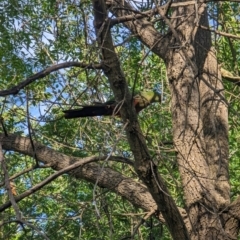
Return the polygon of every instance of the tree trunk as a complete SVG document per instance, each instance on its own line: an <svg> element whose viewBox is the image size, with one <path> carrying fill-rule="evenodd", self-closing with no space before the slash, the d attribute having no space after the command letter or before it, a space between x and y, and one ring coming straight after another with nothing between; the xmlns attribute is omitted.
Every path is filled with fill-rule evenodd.
<svg viewBox="0 0 240 240"><path fill-rule="evenodd" d="M115 51L109 26L106 21L107 17L107 12L104 0L92 0L93 4L95 21L95 28L99 46L102 51L102 60L105 65L104 72L107 77L116 99L118 102L122 103L120 111L121 118L125 124L126 133L130 148L133 153L135 162L134 165L136 171L139 177L148 188L158 207L164 217L166 224L174 239L189 239L188 232L181 215L163 180L159 174L156 166L153 162L149 153L145 139L138 123L136 113L133 107L127 83L124 74L121 69L119 60Z"/></svg>
<svg viewBox="0 0 240 240"><path fill-rule="evenodd" d="M192 228L188 230L192 239L231 239L230 235L225 232L221 212L230 202L228 167L228 133L227 107L223 93L223 87L218 66L214 52L211 48L211 37L209 33L200 29L195 26L195 21L194 6L185 8L179 8L174 12L175 16L190 16L187 21L180 18L173 22L173 26L177 32L180 41L176 41L176 36L173 36L165 61L166 62L172 97L172 107L173 135L174 143L177 154L177 159L180 173L187 207ZM203 25L207 25L207 14L205 6L200 6L198 14L201 18L199 23Z"/></svg>
<svg viewBox="0 0 240 240"><path fill-rule="evenodd" d="M191 239L236 239L238 232L238 218L236 214L233 217L232 211L226 212L223 210L229 207L230 197L230 191L228 169L228 114L227 105L223 93L223 87L214 49L211 46L211 37L210 32L199 28L198 25L208 26L208 20L207 16L206 5L201 2L197 6L189 4L187 7L173 7L172 19L171 23L163 14L161 14L171 31L163 37L147 19L140 19L124 23L134 34L156 54L164 60L166 64L172 97L173 140L177 154L177 159L182 181L186 205L186 209L188 213L187 226ZM113 12L119 17L125 14L130 14L127 9L134 9L131 5L125 1L124 3L117 3L121 9L121 4L124 4L124 10ZM232 205L235 210L239 204L235 203ZM165 10L161 7L160 12Z"/></svg>

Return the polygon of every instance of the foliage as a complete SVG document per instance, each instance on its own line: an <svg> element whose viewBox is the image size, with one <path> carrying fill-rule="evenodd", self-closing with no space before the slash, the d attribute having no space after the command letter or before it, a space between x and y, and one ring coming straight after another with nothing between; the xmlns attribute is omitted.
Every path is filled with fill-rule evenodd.
<svg viewBox="0 0 240 240"><path fill-rule="evenodd" d="M51 74L33 83L15 95L1 98L1 112L7 132L28 136L49 147L70 156L80 157L111 154L133 159L120 118L100 117L72 120L63 119L62 110L98 101L102 102L113 96L106 78L100 70L91 70L82 68L67 68ZM83 61L89 63L100 62L94 29L91 3L87 1L2 1L0 8L5 10L0 13L0 89L7 89L51 65L68 61ZM123 239L131 234L144 215L144 211L134 206L120 196L86 181L80 181L71 177L71 174L64 174L43 188L18 203L20 209L25 219L39 228L51 239ZM140 124L151 154L179 207L184 205L182 189L173 146L169 91L165 64L145 46L121 24L112 27L112 33L117 52L131 91L147 89L156 89L162 93L162 101L161 106L154 104L139 115ZM239 101L239 87L224 81L229 109L229 126L231 193L233 199L240 193L238 177L240 173L239 162L240 155L239 144L240 140L239 117L240 108ZM222 3L209 3L209 18L214 30L235 34L239 34L239 4L224 2ZM213 32L213 43L216 49L219 61L228 69L239 75L239 41L218 35ZM42 239L42 236L31 228L17 224L13 209L9 208L0 214L1 220L5 222L2 226L0 239ZM52 174L53 169L39 167L14 179L18 193L22 193ZM11 176L35 165L36 160L32 157L6 150L5 156L10 177ZM135 239L150 239L151 234L162 239L170 239L169 233L160 222L151 217L138 229ZM131 165L103 160L104 167L109 167L139 182L138 176ZM0 202L5 203L8 198L3 182L4 177L2 172L1 179ZM162 32L166 31L163 21L156 20L155 27ZM140 6L139 2L139 8L148 9L147 4Z"/></svg>

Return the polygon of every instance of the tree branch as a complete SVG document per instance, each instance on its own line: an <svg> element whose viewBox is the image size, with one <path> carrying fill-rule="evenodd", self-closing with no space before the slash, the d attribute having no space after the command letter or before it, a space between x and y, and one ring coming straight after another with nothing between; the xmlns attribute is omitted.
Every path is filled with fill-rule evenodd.
<svg viewBox="0 0 240 240"><path fill-rule="evenodd" d="M30 167L26 169L25 169L22 171L15 174L10 177L9 178L10 182L11 181L14 179L15 179L20 176L33 170L36 169L36 166L31 166L33 167ZM42 166L38 166L38 168L48 168L52 166L50 165L44 164L46 165ZM0 187L4 186L4 182L0 182Z"/></svg>
<svg viewBox="0 0 240 240"><path fill-rule="evenodd" d="M23 199L37 191L54 180L58 177L65 173L66 173L74 169L84 165L84 164L89 163L94 161L103 160L102 157L98 158L100 157L92 156L94 157L89 157L81 160L80 162L76 162L70 165L65 168L58 171L48 177L41 182L37 184L33 187L21 194L15 197L15 202L18 202ZM0 206L0 212L5 210L7 208L14 204L12 203L14 202L10 201ZM31 140L30 141L31 143Z"/></svg>
<svg viewBox="0 0 240 240"><path fill-rule="evenodd" d="M5 185L8 193L9 199L10 199L9 204L13 206L14 211L16 215L16 222L23 226L23 224L28 226L33 229L40 235L44 238L44 239L49 240L49 239L44 232L43 232L35 226L32 224L24 220L24 218L17 204L17 202L15 198L14 199L14 194L12 190L11 182L10 182L6 164L5 161L5 159L2 152L2 146L0 143L0 162L4 173Z"/></svg>
<svg viewBox="0 0 240 240"><path fill-rule="evenodd" d="M100 176L99 173L101 168L102 167L95 163L89 163L85 165L78 168L71 172L71 176L72 176L78 179L84 179L90 182L95 183L98 178L98 185L108 189L124 197L128 200L134 205L140 207L146 211L150 211L153 209L157 209L156 204L149 193L146 187L143 185L134 181L130 178L125 177L121 174L109 168L104 168ZM74 163L86 160L88 158L80 158L68 156L64 154L58 152L37 142L34 142L36 152L38 156L40 162L46 164L51 165L53 170L59 170L64 169ZM30 139L25 137L20 136L11 134L8 136L4 136L4 134L0 134L0 139L2 142L3 149L17 152L32 157L33 152L32 151ZM110 156L112 157L108 160L113 160L115 161L117 157ZM101 158L105 160L105 157Z"/></svg>
<svg viewBox="0 0 240 240"><path fill-rule="evenodd" d="M108 68L103 68L104 72L108 79L114 94L117 101L124 101L120 110L121 116L124 122L128 122L126 129L127 138L135 159L135 169L139 176L148 188L157 204L158 208L163 215L167 226L173 238L174 239L185 240L189 239L188 232L176 205L167 188L163 180L159 174L157 168L153 163L144 138L137 120L136 112L133 106L128 87L124 74L121 69L119 60L114 48L109 24L107 24L107 17L106 6L104 0L93 0L94 13L96 34L99 46L102 50L102 58L107 67Z"/></svg>
<svg viewBox="0 0 240 240"><path fill-rule="evenodd" d="M200 28L208 31L213 32L219 35L224 36L229 38L240 39L240 36L235 35L224 32L219 31L217 30L211 29L208 27L202 25L198 25L199 28L200 26Z"/></svg>
<svg viewBox="0 0 240 240"><path fill-rule="evenodd" d="M21 215L20 210L14 198L14 196L12 190L11 184L9 178L9 177L5 160L2 150L2 146L0 143L0 160L1 166L3 170L4 177L5 187L7 191L9 199L10 199L9 203L12 205L16 215L16 219L19 221L21 221Z"/></svg>
<svg viewBox="0 0 240 240"><path fill-rule="evenodd" d="M100 64L95 64L89 63L91 64L76 62L64 62L66 63L62 63L51 66L46 68L46 69L39 72L21 82L17 85L7 90L0 91L0 96L5 96L9 95L16 94L22 89L36 80L43 78L51 73L61 69L72 67L78 67L88 69L102 69L102 65Z"/></svg>
<svg viewBox="0 0 240 240"><path fill-rule="evenodd" d="M164 37L154 28L153 24L145 18L135 19L131 21L124 22L124 24L135 36L136 34L138 38L140 38L142 42L148 46L154 53L160 54L162 58L165 56L167 50L168 40L168 36L164 36ZM135 10L128 2L124 1L114 1L114 5L112 9L108 9L117 17L122 17L126 16L130 14ZM122 8L126 10L121 10Z"/></svg>
<svg viewBox="0 0 240 240"><path fill-rule="evenodd" d="M119 10L126 10L131 11L136 14L124 15L110 20L110 25L111 27L117 24L122 23L129 21L133 21L137 19L148 18L159 13L159 9L166 14L166 12L170 6L173 7L187 6L193 4L195 4L195 1L190 1L174 3L171 3L171 1L168 1L167 3L161 6L156 7L152 9L145 11L142 12L127 8L124 8L124 9L120 7L120 8L113 7L112 10L112 11Z"/></svg>
<svg viewBox="0 0 240 240"><path fill-rule="evenodd" d="M224 79L228 81L232 82L236 85L240 86L240 76L236 76L236 77L230 72L227 70L223 68L221 68L221 74Z"/></svg>
<svg viewBox="0 0 240 240"><path fill-rule="evenodd" d="M111 169L107 167L103 169L97 164L92 162L84 165L81 165L75 169L70 171L69 174L79 180L83 179L94 184L98 178L98 186L109 189L111 191L125 198L135 206L140 208L147 212L155 211L157 214L157 206L154 200L146 187L142 184L122 175L122 174ZM56 151L39 143L34 142L39 161L47 165L51 165L53 170L59 170L66 169L73 164L77 163L81 164L88 159L95 157L85 158L71 157ZM32 157L33 152L32 151L30 139L28 138L12 134L9 134L9 136L5 136L4 134L0 134L0 140L2 143L3 149L16 152ZM185 210L179 207L181 214L189 228L191 227L188 217ZM163 224L165 221L160 213L155 215ZM1 207L2 210L12 206L7 203L8 205L3 204ZM117 160L118 157L111 156L110 160ZM17 199L19 199L22 195L15 197L15 201L21 201ZM105 155L101 160L105 159ZM101 174L99 174L101 169L102 169Z"/></svg>

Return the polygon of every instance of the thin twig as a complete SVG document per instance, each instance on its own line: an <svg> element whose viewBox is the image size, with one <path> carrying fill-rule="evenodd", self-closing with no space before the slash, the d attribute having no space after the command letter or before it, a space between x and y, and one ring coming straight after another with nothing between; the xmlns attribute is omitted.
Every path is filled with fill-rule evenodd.
<svg viewBox="0 0 240 240"><path fill-rule="evenodd" d="M9 178L10 182L11 181L22 175L31 171L37 168L35 167L37 166L33 166L31 167L30 167L26 169L25 169L22 171L15 174L10 177ZM38 168L49 168L53 165L51 164L46 164L43 166L38 166ZM4 182L0 182L0 187L4 186L5 183Z"/></svg>
<svg viewBox="0 0 240 240"><path fill-rule="evenodd" d="M70 165L70 166L67 167L56 172L41 182L37 184L33 187L29 189L23 193L15 197L15 201L18 202L24 198L28 196L37 191L54 180L58 177L65 173L70 171L83 165L91 162L103 160L103 157L91 156L93 157L88 157L83 160ZM4 210L12 205L12 202L6 202L6 203L0 206L0 212ZM10 186L9 187L10 189Z"/></svg>
<svg viewBox="0 0 240 240"><path fill-rule="evenodd" d="M104 162L100 170L99 175L97 178L96 183L95 181L93 192L93 201L96 202L96 188L98 184L100 177L107 162L112 155L116 148L117 143L118 143L121 138L121 135L122 131L117 137L115 144L113 146L111 151L104 161ZM96 205L97 204L94 204L98 218L99 216L100 218L100 214L98 209ZM127 126L129 122L127 121L123 127L122 130L123 132Z"/></svg>
<svg viewBox="0 0 240 240"><path fill-rule="evenodd" d="M13 206L14 211L16 215L16 220L23 228L25 224L26 225L33 229L40 235L44 238L44 239L49 240L45 233L44 233L39 229L35 226L31 224L24 220L24 218L18 206L14 197L14 195L11 188L11 182L10 182L6 164L5 161L2 151L2 146L0 143L0 160L1 166L3 170L4 174L5 184L7 190L11 205Z"/></svg>
<svg viewBox="0 0 240 240"><path fill-rule="evenodd" d="M26 103L27 119L27 124L29 136L30 141L33 152L33 158L34 158L36 163L36 167L40 166L39 165L37 156L33 140L32 135L32 130L31 123L29 117L30 116L29 109L29 92L27 89L26 93L27 97L26 95Z"/></svg>
<svg viewBox="0 0 240 240"><path fill-rule="evenodd" d="M149 212L142 218L141 219L140 221L134 229L132 235L131 234L131 239L134 239L134 236L137 232L140 226L145 222L146 222L147 219L152 216L155 212L154 208L153 210Z"/></svg>

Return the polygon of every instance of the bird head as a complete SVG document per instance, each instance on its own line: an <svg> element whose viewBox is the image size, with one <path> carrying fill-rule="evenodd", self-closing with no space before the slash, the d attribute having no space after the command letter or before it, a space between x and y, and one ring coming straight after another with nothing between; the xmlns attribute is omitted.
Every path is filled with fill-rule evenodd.
<svg viewBox="0 0 240 240"><path fill-rule="evenodd" d="M153 91L144 91L140 93L140 96L146 99L149 103L149 104L152 103L157 102L161 102L161 94L159 92Z"/></svg>
<svg viewBox="0 0 240 240"><path fill-rule="evenodd" d="M134 96L134 105L137 112L139 112L143 109L150 105L152 103L157 102L161 102L161 94L157 93L159 92L151 91L143 91L138 94Z"/></svg>

